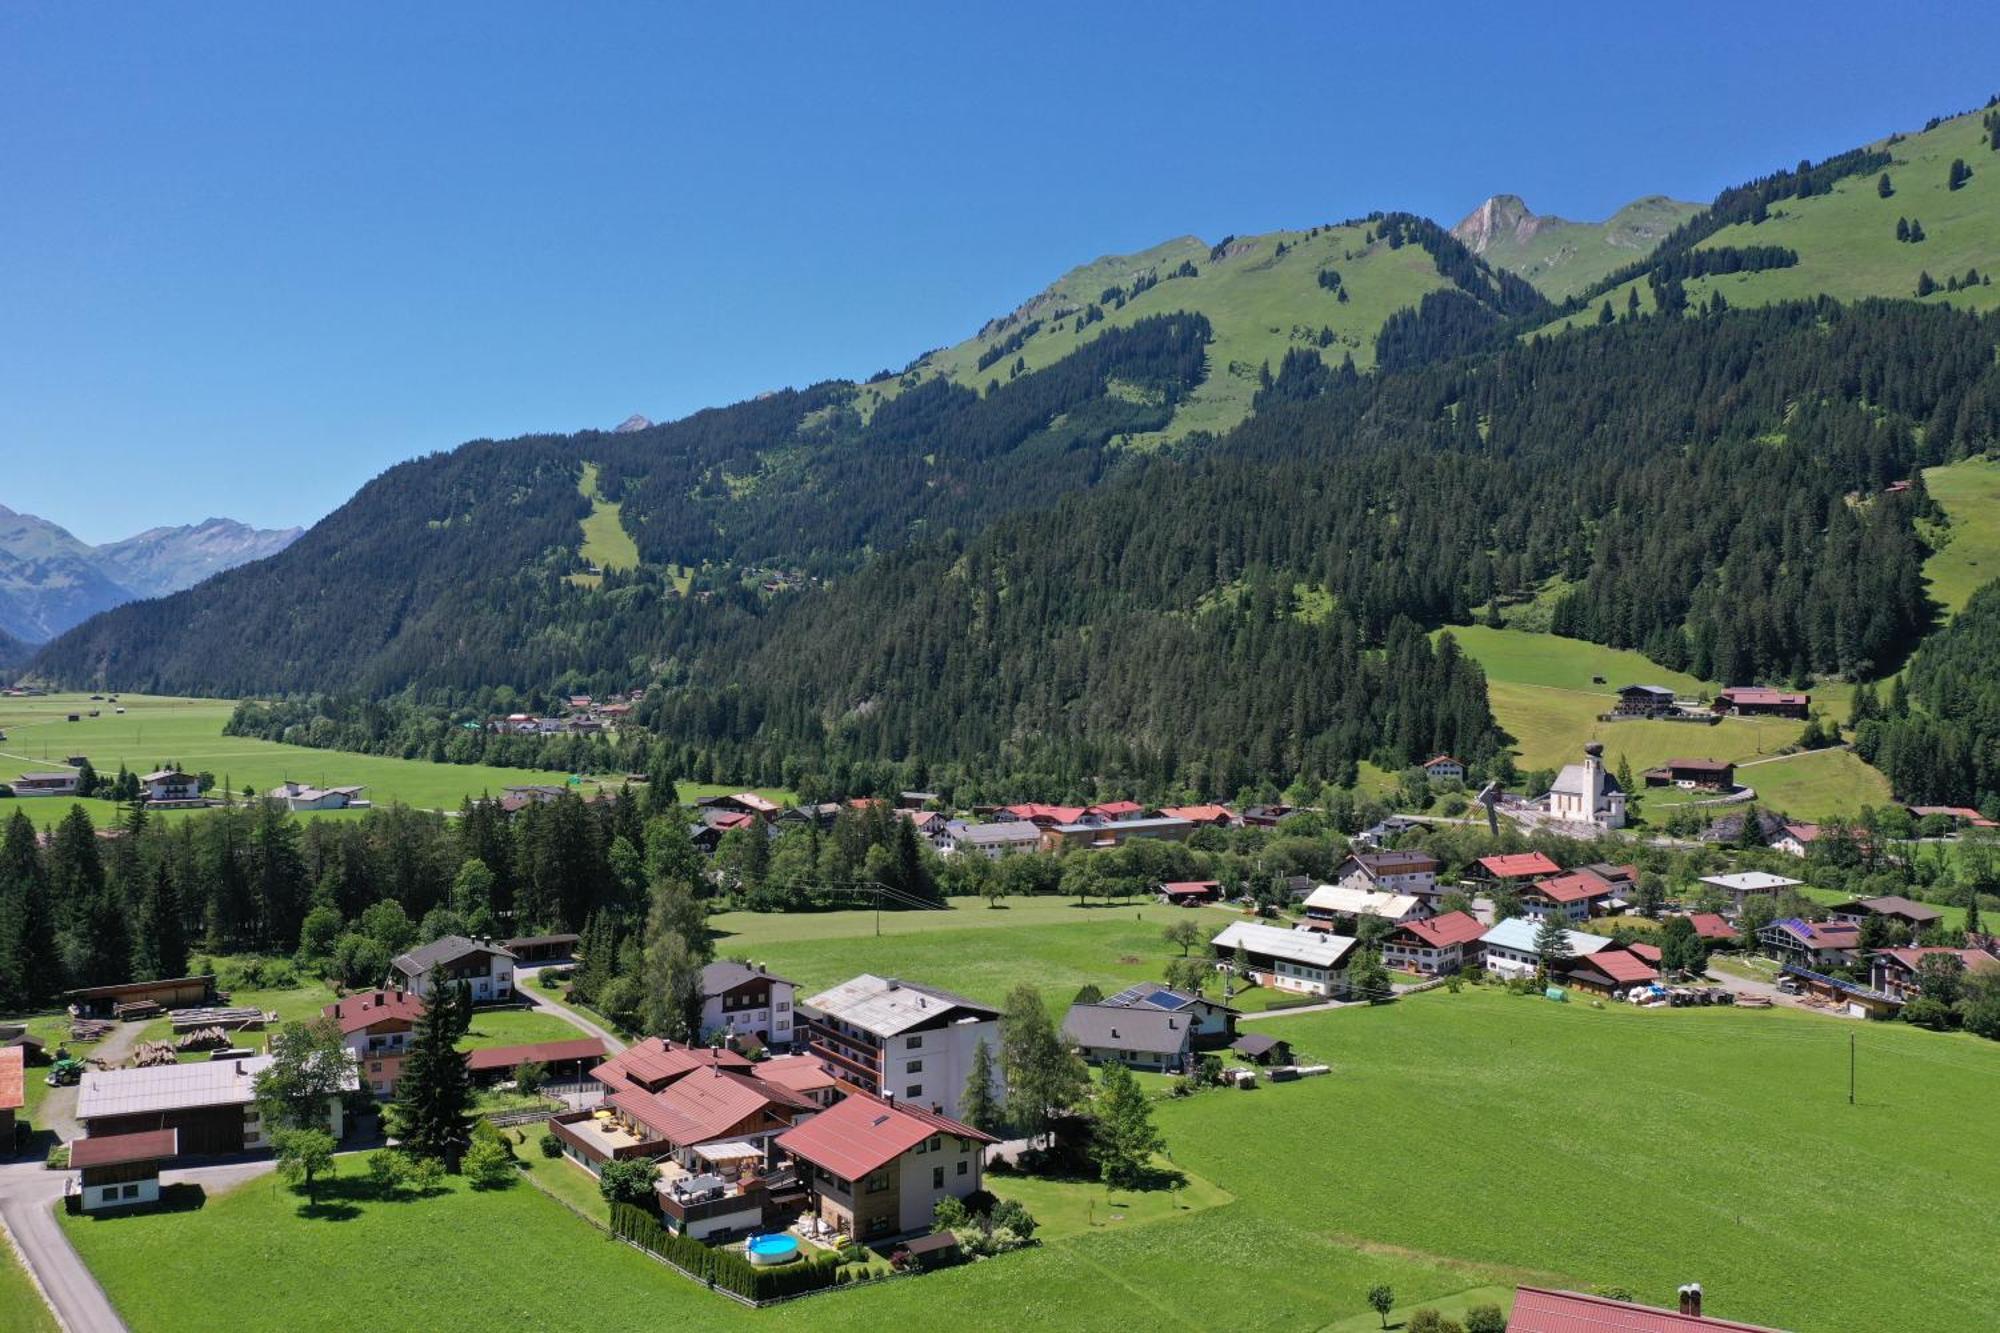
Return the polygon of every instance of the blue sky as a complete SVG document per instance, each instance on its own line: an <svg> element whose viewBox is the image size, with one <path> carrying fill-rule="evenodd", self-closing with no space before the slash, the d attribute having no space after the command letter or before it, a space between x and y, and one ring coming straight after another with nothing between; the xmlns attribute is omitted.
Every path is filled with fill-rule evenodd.
<svg viewBox="0 0 2000 1333"><path fill-rule="evenodd" d="M1594 219L1647 192L1706 200L1724 185L1980 103L1999 85L2000 6L1848 6L1844 5L1535 6L1456 5L556 6L11 5L0 11L0 503L56 519L90 541L220 513L265 525L313 522L390 463L472 438L611 425L635 410L660 419L782 385L866 374L962 337L1077 262L1189 232L1212 238L1405 207L1451 223L1491 192L1521 193L1536 210Z"/></svg>

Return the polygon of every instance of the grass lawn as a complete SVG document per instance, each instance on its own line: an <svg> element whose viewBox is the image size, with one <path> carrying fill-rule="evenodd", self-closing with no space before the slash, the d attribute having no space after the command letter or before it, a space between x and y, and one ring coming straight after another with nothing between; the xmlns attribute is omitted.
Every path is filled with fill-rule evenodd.
<svg viewBox="0 0 2000 1333"><path fill-rule="evenodd" d="M1891 787L1885 776L1848 750L1829 750L1799 754L1737 770L1737 780L1756 790L1758 803L1768 809L1787 812L1801 818L1815 819L1833 815L1858 815L1861 805L1882 806L1891 803Z"/></svg>
<svg viewBox="0 0 2000 1333"><path fill-rule="evenodd" d="M59 1326L29 1276L12 1244L0 1237L0 1333L59 1333Z"/></svg>
<svg viewBox="0 0 2000 1333"><path fill-rule="evenodd" d="M1037 1236L1047 1242L1101 1230L1115 1230L1186 1216L1231 1202L1232 1195L1198 1176L1186 1175L1180 1188L1118 1189L1096 1180L1063 1180L989 1172L986 1188L998 1197L1021 1202L1038 1223Z"/></svg>
<svg viewBox="0 0 2000 1333"><path fill-rule="evenodd" d="M1926 487L1951 520L1949 525L1930 534L1938 549L1926 560L1925 571L1930 593L1948 617L1962 607L1975 589L2000 576L2000 462L1980 458L1925 470Z"/></svg>
<svg viewBox="0 0 2000 1333"><path fill-rule="evenodd" d="M1166 925L1193 916L1215 931L1234 918L1234 913L1213 909L1178 909L1139 899L1127 906L1078 908L1073 900L1048 898L1002 900L1008 905L990 910L982 900L955 900L953 911L883 913L877 938L873 912L790 914L727 913L710 919L713 927L726 933L716 943L719 956L747 955L799 984L807 996L864 971L926 982L997 1004L1023 977L1036 981L1052 1011L1064 1011L1082 985L1094 982L1106 995L1138 982L1162 980L1166 961L1180 952L1161 938Z"/></svg>
<svg viewBox="0 0 2000 1333"><path fill-rule="evenodd" d="M508 785L566 782L567 775L554 771L449 764L317 749L221 734L234 708L234 701L121 694L118 706L77 693L38 697L0 699L0 782L20 772L60 766L67 755L86 755L99 773L114 774L121 763L140 774L168 761L194 772L208 771L237 792L247 785L262 792L289 778L321 784L356 784L366 786L365 798L380 806L395 802L428 809L456 809L466 796L497 795ZM99 823L115 822L121 813L112 802L28 797L18 804L40 828L57 822L73 804L82 804ZM730 785L679 784L683 800L740 790ZM359 811L309 812L304 818L356 818ZM791 792L760 788L771 799L792 804ZM179 820L190 812L162 812L158 817ZM73 711L84 715L74 724L63 719Z"/></svg>
<svg viewBox="0 0 2000 1333"><path fill-rule="evenodd" d="M252 990L239 988L230 991L230 1007L253 1007L278 1014L278 1025L290 1022L304 1022L321 1016L325 1006L333 1002L335 997L331 989L322 981L310 981L293 988ZM163 1016L146 1022L139 1039L143 1041L169 1040L173 1037L171 1017ZM274 1028L245 1033L243 1044L261 1051ZM207 1059L206 1052L197 1058Z"/></svg>
<svg viewBox="0 0 2000 1333"><path fill-rule="evenodd" d="M475 1009L462 1049L468 1050L549 1041L573 1040L585 1035L565 1019L548 1010L513 1007Z"/></svg>
<svg viewBox="0 0 2000 1333"><path fill-rule="evenodd" d="M635 540L622 528L621 503L605 500L598 491L598 468L595 463L584 462L579 485L582 494L592 502L592 511L582 522L581 556L603 569L627 569L635 567L641 562ZM602 584L601 574L579 573L570 576L570 581L581 586L597 586Z"/></svg>

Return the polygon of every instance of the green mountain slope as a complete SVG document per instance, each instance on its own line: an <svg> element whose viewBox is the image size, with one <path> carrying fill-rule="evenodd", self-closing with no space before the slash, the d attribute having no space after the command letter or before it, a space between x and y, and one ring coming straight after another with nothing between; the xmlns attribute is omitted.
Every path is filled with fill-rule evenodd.
<svg viewBox="0 0 2000 1333"><path fill-rule="evenodd" d="M1072 270L1033 298L964 341L920 358L905 377L864 389L864 410L901 387L939 377L976 389L1007 378L1017 360L1029 371L1051 365L1102 333L1157 314L1183 310L1206 316L1214 328L1207 379L1184 400L1165 429L1133 438L1140 447L1202 431L1222 432L1248 416L1265 366L1275 373L1290 349L1315 350L1331 369L1350 356L1359 369L1373 365L1375 336L1391 315L1452 284L1425 248L1387 243L1376 221L1364 220L1333 226L1232 237L1214 246L1188 235L1131 255L1106 256ZM1339 287L1321 286L1320 273L1338 272ZM1193 276L1173 276L1191 265Z"/></svg>
<svg viewBox="0 0 2000 1333"><path fill-rule="evenodd" d="M1617 269L1645 256L1677 227L1702 211L1703 205L1653 195L1632 202L1602 222L1589 223L1533 213L1518 196L1502 195L1491 197L1452 228L1453 235L1490 264L1525 278L1553 300L1560 301L1584 290Z"/></svg>
<svg viewBox="0 0 2000 1333"><path fill-rule="evenodd" d="M1921 275L1928 273L1939 288L1924 302L1982 310L2000 308L2000 286L1981 284L1950 291L1947 283L1976 267L1982 277L2000 263L2000 153L1993 149L1992 111L1980 110L1941 120L1920 133L1878 140L1864 151L1888 154L1889 163L1845 175L1804 197L1789 196L1769 203L1761 221L1743 219L1717 229L1692 246L1696 253L1778 246L1797 255L1796 263L1757 271L1692 276L1684 284L1690 313L1718 294L1731 306L1750 306L1828 295L1845 301L1876 297L1915 299ZM1594 323L1605 300L1622 317L1635 291L1642 313L1655 309L1655 293L1643 272L1603 291L1590 291L1587 307L1546 325L1545 332ZM1922 224L1923 240L1913 243L1896 239L1899 218ZM1948 184L1952 163L1963 159L1973 173L1956 191ZM1893 192L1884 198L1877 182L1886 173Z"/></svg>

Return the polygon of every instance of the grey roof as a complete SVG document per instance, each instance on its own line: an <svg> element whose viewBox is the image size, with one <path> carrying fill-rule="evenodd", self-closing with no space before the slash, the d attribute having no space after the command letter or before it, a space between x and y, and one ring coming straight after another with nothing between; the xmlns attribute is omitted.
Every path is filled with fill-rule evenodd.
<svg viewBox="0 0 2000 1333"><path fill-rule="evenodd" d="M1231 1049L1247 1056L1256 1056L1265 1054L1284 1043L1281 1039L1266 1033L1256 1032L1242 1034L1232 1042Z"/></svg>
<svg viewBox="0 0 2000 1333"><path fill-rule="evenodd" d="M1129 1007L1100 1004L1078 1004L1072 1006L1064 1021L1064 1033L1076 1044L1092 1048L1154 1053L1170 1053L1180 1051L1189 1041L1194 1025L1189 1015L1144 1007Z"/></svg>
<svg viewBox="0 0 2000 1333"><path fill-rule="evenodd" d="M80 1120L213 1106L242 1105L254 1100L256 1077L275 1062L271 1056L252 1057L133 1069L85 1071L77 1096L76 1118ZM351 1066L346 1080L350 1090L359 1086Z"/></svg>
<svg viewBox="0 0 2000 1333"><path fill-rule="evenodd" d="M1229 1006L1201 995L1155 983L1140 983L1098 1001L1103 1005L1113 1007L1140 1007L1177 1012L1204 1005L1226 1012L1238 1012Z"/></svg>
<svg viewBox="0 0 2000 1333"><path fill-rule="evenodd" d="M998 1020L1001 1011L949 991L899 979L862 974L805 1001L814 1010L880 1036L892 1036L958 1013L981 1020Z"/></svg>
<svg viewBox="0 0 2000 1333"><path fill-rule="evenodd" d="M1162 816L1147 818L1101 822L1085 821L1055 825L1057 832L1079 832L1087 830L1108 829L1125 832L1141 829L1165 829L1191 826L1192 821L1177 817Z"/></svg>
<svg viewBox="0 0 2000 1333"><path fill-rule="evenodd" d="M1670 688L1656 685L1644 684L1632 684L1619 687L1617 692L1621 694L1638 692L1657 697L1661 696L1670 699L1675 698L1675 692Z"/></svg>
<svg viewBox="0 0 2000 1333"><path fill-rule="evenodd" d="M1038 826L1028 821L1008 821L996 823L967 826L953 834L956 840L977 846L1018 842L1032 842L1038 840L1040 832Z"/></svg>
<svg viewBox="0 0 2000 1333"><path fill-rule="evenodd" d="M702 972L703 995L715 996L750 981L762 979L789 985L796 984L759 967L731 960L722 960L705 965Z"/></svg>
<svg viewBox="0 0 2000 1333"><path fill-rule="evenodd" d="M447 935L431 943L397 956L392 963L392 968L406 976L415 977L428 974L436 967L450 964L467 955L475 952L513 958L513 954L503 946L492 943L484 943L457 935Z"/></svg>

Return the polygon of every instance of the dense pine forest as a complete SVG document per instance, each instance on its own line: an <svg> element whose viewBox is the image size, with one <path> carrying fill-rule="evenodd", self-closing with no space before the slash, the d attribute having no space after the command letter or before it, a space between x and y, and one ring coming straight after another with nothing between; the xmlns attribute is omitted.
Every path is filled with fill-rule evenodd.
<svg viewBox="0 0 2000 1333"><path fill-rule="evenodd" d="M1889 777L1897 792L1912 802L1971 807L1989 811L2000 807L2000 581L1980 588L1948 626L1927 640L1910 664L1905 683L1899 679L1885 701L1873 689L1860 693L1855 712L1858 751Z"/></svg>

